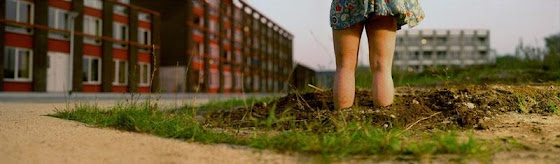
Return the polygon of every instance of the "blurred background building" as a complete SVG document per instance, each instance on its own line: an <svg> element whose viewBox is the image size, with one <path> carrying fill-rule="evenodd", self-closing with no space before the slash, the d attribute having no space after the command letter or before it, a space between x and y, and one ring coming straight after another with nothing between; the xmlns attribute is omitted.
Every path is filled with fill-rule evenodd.
<svg viewBox="0 0 560 164"><path fill-rule="evenodd" d="M292 35L260 12L242 1L232 0L135 0L3 0L0 4L0 50L1 55L0 60L0 91L66 92L71 90L77 92L148 92L152 91L175 92L200 92L219 93L242 92L277 92L286 88L293 70Z"/></svg>
<svg viewBox="0 0 560 164"><path fill-rule="evenodd" d="M66 92L71 90L77 92L148 92L157 88L157 83L151 83L152 78L157 79L157 72L152 77L152 71L157 64L156 60L160 56L150 54L153 44L156 51L159 47L159 13L133 4L128 0L3 0L0 4L0 49L0 66L3 70L0 74L0 91ZM73 30L75 34L71 36Z"/></svg>
<svg viewBox="0 0 560 164"><path fill-rule="evenodd" d="M442 29L440 30L402 30L398 32L397 37L393 68L400 70L405 70L419 72L425 70L430 67L434 68L441 67L463 67L473 65L490 64L494 61L495 56L490 46L490 34L489 30L448 30Z"/></svg>

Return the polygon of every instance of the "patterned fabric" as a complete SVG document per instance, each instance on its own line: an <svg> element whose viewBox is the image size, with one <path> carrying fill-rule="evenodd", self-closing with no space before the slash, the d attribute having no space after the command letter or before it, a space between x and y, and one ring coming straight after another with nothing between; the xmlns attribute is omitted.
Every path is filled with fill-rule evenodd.
<svg viewBox="0 0 560 164"><path fill-rule="evenodd" d="M336 30L341 30L368 19L371 15L380 16L393 16L397 18L398 29L399 28L407 23L411 27L416 26L424 17L424 13L417 0L332 0L330 15L331 19L331 27Z"/></svg>

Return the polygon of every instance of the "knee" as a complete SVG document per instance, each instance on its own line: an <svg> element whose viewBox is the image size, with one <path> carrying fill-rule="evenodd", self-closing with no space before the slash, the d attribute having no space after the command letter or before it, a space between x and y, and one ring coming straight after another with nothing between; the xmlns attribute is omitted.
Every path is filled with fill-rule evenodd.
<svg viewBox="0 0 560 164"><path fill-rule="evenodd" d="M337 64L336 69L337 72L355 72L356 66L355 64L348 64L340 63L342 64Z"/></svg>
<svg viewBox="0 0 560 164"><path fill-rule="evenodd" d="M370 67L372 72L389 72L391 71L392 63L389 61L383 61L377 60L373 62L370 62Z"/></svg>

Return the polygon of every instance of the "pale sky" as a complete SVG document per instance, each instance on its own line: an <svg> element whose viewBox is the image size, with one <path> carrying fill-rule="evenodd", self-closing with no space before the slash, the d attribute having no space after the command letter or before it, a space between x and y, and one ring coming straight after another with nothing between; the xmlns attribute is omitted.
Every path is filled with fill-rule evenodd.
<svg viewBox="0 0 560 164"><path fill-rule="evenodd" d="M521 38L525 44L543 46L545 37L553 34L560 33L560 0L420 0L420 3L426 14L426 19L413 29L489 29L491 33L491 46L499 54L512 53ZM294 58L296 62L306 65L316 70L331 70L335 68L331 29L329 19L329 12L331 0L245 0L250 4L286 29L294 35ZM362 51L359 58L361 64L368 64L367 57L367 44L362 44Z"/></svg>

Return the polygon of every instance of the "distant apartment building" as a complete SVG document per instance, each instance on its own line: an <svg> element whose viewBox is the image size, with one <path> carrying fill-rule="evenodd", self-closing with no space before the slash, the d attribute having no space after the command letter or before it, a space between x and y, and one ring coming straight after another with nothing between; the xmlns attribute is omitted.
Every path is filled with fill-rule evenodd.
<svg viewBox="0 0 560 164"><path fill-rule="evenodd" d="M292 35L273 21L243 1L235 0L50 0L2 0L0 4L0 39L0 87L0 91L49 92L138 92L162 91L169 92L227 93L234 92L276 92L286 88L293 67L292 60ZM75 15L74 35L71 35L72 26L70 22Z"/></svg>
<svg viewBox="0 0 560 164"><path fill-rule="evenodd" d="M494 56L490 46L490 34L489 30L402 30L397 33L396 48L394 56L394 61L393 65L394 69L413 71L422 71L429 68L444 67L463 67L473 65L488 64L494 61Z"/></svg>
<svg viewBox="0 0 560 164"><path fill-rule="evenodd" d="M0 50L0 91L41 92L149 92L157 89L157 82L157 73L152 75L159 52L159 13L136 5L131 4L129 0L1 0L0 5ZM152 46L157 53L151 54ZM70 23L73 17L76 23ZM72 30L76 31L71 35Z"/></svg>
<svg viewBox="0 0 560 164"><path fill-rule="evenodd" d="M292 35L275 22L241 0L164 0L160 1L146 0L136 0L137 3L162 13L162 58L160 70L160 85L163 92L235 93L244 92L275 92L283 90L289 81L290 74L293 69L292 58Z"/></svg>

